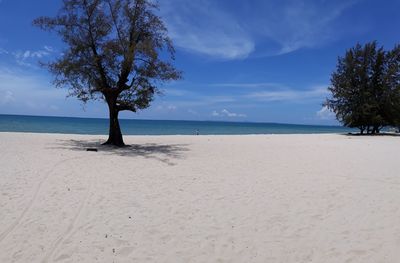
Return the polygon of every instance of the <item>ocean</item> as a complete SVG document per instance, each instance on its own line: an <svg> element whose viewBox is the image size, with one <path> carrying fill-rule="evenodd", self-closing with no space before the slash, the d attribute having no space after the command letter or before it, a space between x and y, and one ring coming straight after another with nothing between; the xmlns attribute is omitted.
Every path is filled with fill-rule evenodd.
<svg viewBox="0 0 400 263"><path fill-rule="evenodd" d="M325 133L347 133L355 130L337 126L302 125L288 124L264 123L238 122L195 121L155 120L144 120L120 119L121 128L124 135L193 135L198 133L201 135L229 135L252 134L302 134ZM108 119L85 118L63 117L28 116L14 115L0 115L0 132L21 132L44 133L82 134L101 135L108 134Z"/></svg>

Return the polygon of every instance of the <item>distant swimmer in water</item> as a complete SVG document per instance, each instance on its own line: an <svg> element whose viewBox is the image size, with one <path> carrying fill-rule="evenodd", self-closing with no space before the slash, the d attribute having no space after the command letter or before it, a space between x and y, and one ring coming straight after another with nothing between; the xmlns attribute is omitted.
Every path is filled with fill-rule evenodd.
<svg viewBox="0 0 400 263"><path fill-rule="evenodd" d="M199 135L199 131L200 130L196 129L196 135Z"/></svg>

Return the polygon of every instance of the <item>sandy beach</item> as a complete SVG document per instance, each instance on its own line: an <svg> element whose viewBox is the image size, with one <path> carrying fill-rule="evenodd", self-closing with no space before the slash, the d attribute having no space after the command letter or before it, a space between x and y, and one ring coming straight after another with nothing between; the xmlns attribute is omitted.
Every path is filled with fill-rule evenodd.
<svg viewBox="0 0 400 263"><path fill-rule="evenodd" d="M132 146L121 149L98 146L105 136L5 133L0 133L0 262L237 262L400 262L400 138L387 136L373 137L351 137L343 135L269 135L227 136L125 136L125 142ZM99 152L86 152L87 147L98 147Z"/></svg>

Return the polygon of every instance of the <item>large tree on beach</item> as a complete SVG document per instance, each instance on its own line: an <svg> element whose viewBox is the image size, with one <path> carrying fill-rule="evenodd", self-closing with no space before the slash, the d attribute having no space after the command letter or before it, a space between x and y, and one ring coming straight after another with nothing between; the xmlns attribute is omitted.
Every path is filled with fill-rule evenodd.
<svg viewBox="0 0 400 263"><path fill-rule="evenodd" d="M385 126L397 126L400 122L400 47L396 46L393 50L385 51L382 47L378 47L376 42L371 42L363 46L359 44L347 51L344 57L339 57L336 70L332 75L329 90L333 95L324 103L336 114L337 119L346 126L360 129L361 133L378 133Z"/></svg>
<svg viewBox="0 0 400 263"><path fill-rule="evenodd" d="M156 94L159 92L158 86L166 81L181 79L181 73L172 64L174 57L174 49L171 41L167 34L167 30L163 22L155 13L158 7L156 3L150 0L63 0L63 5L56 17L41 17L34 20L34 24L45 30L55 31L67 45L60 58L55 61L45 64L55 76L54 84L58 87L67 87L70 91L70 95L75 96L84 103L92 99L104 100L108 104L110 122L109 131L109 138L105 144L120 146L124 145L118 118L119 111L130 111L134 112L148 107Z"/></svg>

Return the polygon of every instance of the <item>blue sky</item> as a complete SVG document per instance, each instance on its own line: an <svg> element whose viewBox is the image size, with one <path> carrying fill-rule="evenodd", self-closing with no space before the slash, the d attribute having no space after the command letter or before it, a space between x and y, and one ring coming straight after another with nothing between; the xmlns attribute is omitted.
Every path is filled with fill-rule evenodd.
<svg viewBox="0 0 400 263"><path fill-rule="evenodd" d="M321 106L327 94L330 75L335 68L337 57L358 42L363 43L374 40L389 49L400 42L400 0L377 1L373 0L305 0L160 0L160 14L166 23L176 48L176 66L184 72L184 80L166 84L161 88L165 95L157 97L151 107L139 113L123 112L122 118L245 121L311 124L336 124L333 115ZM54 16L60 6L61 0L0 0L0 114L16 114L89 117L108 117L106 106L99 102L91 102L84 106L74 98L66 98L67 90L54 88L51 83L52 77L47 71L39 66L38 61L55 59L65 47L56 35L41 31L31 25L33 19L42 15Z"/></svg>

